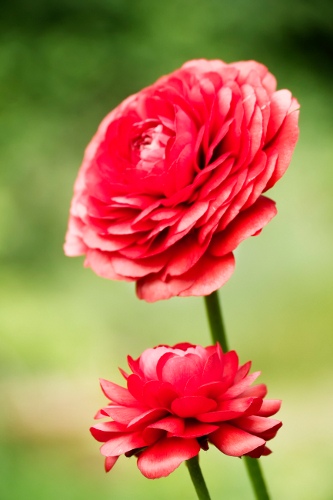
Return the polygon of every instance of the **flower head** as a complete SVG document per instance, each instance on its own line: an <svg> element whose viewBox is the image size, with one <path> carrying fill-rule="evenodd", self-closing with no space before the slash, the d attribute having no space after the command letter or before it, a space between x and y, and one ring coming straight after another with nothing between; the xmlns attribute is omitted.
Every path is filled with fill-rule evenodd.
<svg viewBox="0 0 333 500"><path fill-rule="evenodd" d="M222 286L235 270L233 252L241 241L260 232L276 213L275 202L261 195L278 181L287 168L298 137L298 103L288 90L276 90L276 80L266 67L254 61L246 61L228 64L218 60L194 60L124 101L104 119L88 147L75 186L64 252L69 256L86 255L85 264L104 278L137 282L137 296L150 302L175 296L208 295Z"/></svg>
<svg viewBox="0 0 333 500"><path fill-rule="evenodd" d="M106 418L111 419L95 425L91 428L91 434L102 443L101 452L105 457L106 472L112 468L120 455L138 456L138 467L144 476L152 479L167 476L184 461L198 455L200 449L207 450L210 442L227 455L239 457L245 455L256 458L271 453L265 443L274 437L282 423L269 417L279 410L281 402L277 400L264 400L267 390L264 384L250 386L261 372L249 373L251 362L239 366L237 354L233 351L223 353L220 345L205 347L185 343L172 346L160 346L146 350L137 360L127 357L131 375L121 371L127 382L127 389L107 380L101 380L101 388L111 402L97 413L96 419Z"/></svg>

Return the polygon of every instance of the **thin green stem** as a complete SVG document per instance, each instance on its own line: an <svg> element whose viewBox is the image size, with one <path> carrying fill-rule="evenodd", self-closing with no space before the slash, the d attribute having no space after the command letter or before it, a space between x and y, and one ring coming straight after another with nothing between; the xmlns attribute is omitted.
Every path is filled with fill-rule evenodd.
<svg viewBox="0 0 333 500"><path fill-rule="evenodd" d="M204 297L207 314L213 343L219 342L224 353L228 351L228 345L220 306L217 291L209 295ZM244 456L243 459L247 468L255 495L257 500L269 500L269 496L268 493L258 460Z"/></svg>
<svg viewBox="0 0 333 500"><path fill-rule="evenodd" d="M199 464L199 459L198 455L186 461L186 465L189 471L190 475L192 481L197 494L199 500L210 500L210 496Z"/></svg>
<svg viewBox="0 0 333 500"><path fill-rule="evenodd" d="M245 463L252 485L253 489L258 500L269 500L269 495L265 484L260 465L258 460L250 457L244 456L243 459Z"/></svg>
<svg viewBox="0 0 333 500"><path fill-rule="evenodd" d="M209 295L204 297L205 301L206 310L210 327L213 343L219 342L224 352L228 352L228 345L224 326L222 317L221 308L219 303L218 292L216 291Z"/></svg>

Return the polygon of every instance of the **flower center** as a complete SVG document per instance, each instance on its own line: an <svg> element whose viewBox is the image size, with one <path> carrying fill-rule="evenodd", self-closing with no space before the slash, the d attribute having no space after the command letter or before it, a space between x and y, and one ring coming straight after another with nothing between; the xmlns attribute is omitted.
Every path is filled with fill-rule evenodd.
<svg viewBox="0 0 333 500"><path fill-rule="evenodd" d="M163 124L157 120L149 119L144 121L135 123L133 126L133 138L131 142L131 158L137 169L144 170L148 172L152 171L156 167L160 166L160 162L165 160L165 149L168 141L173 134L171 130L163 126Z"/></svg>

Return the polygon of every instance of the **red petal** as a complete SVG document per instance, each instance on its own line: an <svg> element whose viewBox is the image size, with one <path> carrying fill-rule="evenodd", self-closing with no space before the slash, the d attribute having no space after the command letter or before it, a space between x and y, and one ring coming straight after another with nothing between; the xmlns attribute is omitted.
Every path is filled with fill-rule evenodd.
<svg viewBox="0 0 333 500"><path fill-rule="evenodd" d="M265 384L258 384L245 390L242 394L242 397L252 397L263 398L266 396L267 392L267 388Z"/></svg>
<svg viewBox="0 0 333 500"><path fill-rule="evenodd" d="M118 459L118 456L110 456L105 458L105 471L108 472L112 469Z"/></svg>
<svg viewBox="0 0 333 500"><path fill-rule="evenodd" d="M100 379L101 387L104 393L111 401L120 405L131 406L137 406L137 400L131 395L127 389L116 384L110 381L104 379Z"/></svg>
<svg viewBox="0 0 333 500"><path fill-rule="evenodd" d="M285 89L282 89L277 91L272 95L270 105L270 116L268 128L266 137L266 141L269 142L276 134L282 125L286 117L292 101L292 97L291 92Z"/></svg>
<svg viewBox="0 0 333 500"><path fill-rule="evenodd" d="M260 409L257 413L257 415L265 417L268 417L275 414L280 409L281 405L281 400L264 400Z"/></svg>
<svg viewBox="0 0 333 500"><path fill-rule="evenodd" d="M128 378L127 381L128 389L132 396L138 401L142 401L143 396L143 392L144 382L140 376L135 374L131 374Z"/></svg>
<svg viewBox="0 0 333 500"><path fill-rule="evenodd" d="M167 476L172 472L184 461L196 456L200 452L200 447L196 439L185 439L174 437L172 438L166 438L149 447L140 454L138 461L138 468L144 476L150 479L154 479Z"/></svg>
<svg viewBox="0 0 333 500"><path fill-rule="evenodd" d="M170 408L171 403L178 395L176 391L172 387L170 384L157 381L153 380L146 383L143 388L143 400L147 406L154 408Z"/></svg>
<svg viewBox="0 0 333 500"><path fill-rule="evenodd" d="M192 421L185 421L185 427L183 431L179 433L174 433L175 436L185 438L196 438L209 435L220 427L217 425Z"/></svg>
<svg viewBox="0 0 333 500"><path fill-rule="evenodd" d="M84 230L83 240L87 246L91 249L97 249L103 251L116 251L124 248L128 246L132 243L137 239L135 235L111 235L103 236L97 233L92 227L86 226Z"/></svg>
<svg viewBox="0 0 333 500"><path fill-rule="evenodd" d="M126 430L126 426L117 422L111 421L113 422L103 422L95 425L90 428L90 431L92 435L96 440L101 442L105 442L111 438L114 433L124 432Z"/></svg>
<svg viewBox="0 0 333 500"><path fill-rule="evenodd" d="M140 448L146 445L146 442L143 438L141 432L134 432L132 433L124 433L113 438L106 442L100 449L101 453L105 456L118 456L127 452L134 449Z"/></svg>
<svg viewBox="0 0 333 500"><path fill-rule="evenodd" d="M259 230L263 228L277 213L274 202L266 197L260 196L253 206L242 212L228 225L226 229L216 235L210 247L210 252L215 256L227 254L237 248L241 241L255 234Z"/></svg>
<svg viewBox="0 0 333 500"><path fill-rule="evenodd" d="M238 367L238 356L236 352L234 351L230 351L224 354L223 355L223 376L222 381L229 386L232 384L236 375Z"/></svg>
<svg viewBox="0 0 333 500"><path fill-rule="evenodd" d="M86 258L84 264L85 267L90 267L98 276L109 279L114 280L121 280L130 281L133 279L117 274L114 269L112 263L111 253L107 252L102 252L98 250L93 250L89 249L86 253Z"/></svg>
<svg viewBox="0 0 333 500"><path fill-rule="evenodd" d="M254 168L260 170L261 166L263 165L261 172L255 177L250 185L252 186L252 190L248 197L248 198L243 207L243 210L245 210L252 206L259 199L263 192L267 190L267 186L275 172L278 162L278 153L273 151L268 155L262 151L257 154L258 159L256 160L257 166L254 165ZM266 222L264 225L268 224Z"/></svg>
<svg viewBox="0 0 333 500"><path fill-rule="evenodd" d="M262 456L266 456L272 453L270 449L267 446L263 445L265 446L260 446L257 448L252 452L246 454L246 456L248 456L252 458L259 458Z"/></svg>
<svg viewBox="0 0 333 500"><path fill-rule="evenodd" d="M158 361L156 366L156 370L157 378L160 380L162 380L162 375L164 366L169 359L175 357L176 355L176 353L172 352L166 352L166 353L162 355L160 359Z"/></svg>
<svg viewBox="0 0 333 500"><path fill-rule="evenodd" d="M205 245L198 242L194 234L189 234L181 239L177 245L172 253L171 259L168 261L164 271L163 276L180 276L189 271L198 261L206 250L209 243L208 241Z"/></svg>
<svg viewBox="0 0 333 500"><path fill-rule="evenodd" d="M108 416L108 412L107 414L104 408L103 408L99 410L98 410L95 416L94 415L94 419L100 419L104 418Z"/></svg>
<svg viewBox="0 0 333 500"><path fill-rule="evenodd" d="M148 426L147 428L157 429L161 429L171 434L176 435L182 434L184 430L184 420L180 418L171 416L162 419Z"/></svg>
<svg viewBox="0 0 333 500"><path fill-rule="evenodd" d="M230 387L223 395L223 399L231 399L236 397L242 394L245 390L249 386L257 379L261 372L258 371L251 374L246 377L242 380L236 384Z"/></svg>
<svg viewBox="0 0 333 500"><path fill-rule="evenodd" d="M126 381L128 378L129 376L130 375L121 368L119 366L118 369L121 374L124 378Z"/></svg>
<svg viewBox="0 0 333 500"><path fill-rule="evenodd" d="M183 391L185 387L187 382L191 376L199 372L200 373L202 369L202 360L198 355L190 354L192 355L180 356L176 356L168 359L163 367L162 372L162 378L164 382L169 382L175 389L179 394Z"/></svg>
<svg viewBox="0 0 333 500"><path fill-rule="evenodd" d="M259 149L262 144L264 138L263 135L263 116L262 111L256 103L252 118L248 128L250 135L250 150L248 158L249 163L255 156Z"/></svg>
<svg viewBox="0 0 333 500"><path fill-rule="evenodd" d="M266 187L266 190L273 186L281 177L283 175L289 164L299 135L298 123L299 111L295 110L298 103L294 98L291 105L291 111L286 117L281 127L267 149L266 150L267 154L278 152L278 160L276 169Z"/></svg>
<svg viewBox="0 0 333 500"><path fill-rule="evenodd" d="M183 215L179 222L174 227L175 232L181 232L188 228L189 226L193 226L201 217L206 211L208 207L208 202L204 201L198 201L189 208L183 211Z"/></svg>
<svg viewBox="0 0 333 500"><path fill-rule="evenodd" d="M264 440L256 436L250 434L229 424L222 424L219 429L209 436L209 440L221 451L227 455L234 456L241 456L248 453L265 444Z"/></svg>
<svg viewBox="0 0 333 500"><path fill-rule="evenodd" d="M197 420L204 422L220 422L237 418L246 414L250 411L251 413L255 413L258 407L260 408L261 404L261 399L251 398L238 398L238 399L223 401L218 404L218 410L200 414L196 416Z"/></svg>
<svg viewBox="0 0 333 500"><path fill-rule="evenodd" d="M104 411L114 420L121 423L126 425L130 423L134 418L138 417L144 413L145 413L147 409L143 407L139 407L133 408L135 407L114 406L110 406L105 408L104 407Z"/></svg>
<svg viewBox="0 0 333 500"><path fill-rule="evenodd" d="M145 428L142 432L142 434L147 444L147 445L151 445L155 443L157 441L165 437L167 433L163 430L155 428L153 428L149 426Z"/></svg>
<svg viewBox="0 0 333 500"><path fill-rule="evenodd" d="M64 246L64 254L71 257L83 255L86 253L87 249L86 245L83 242L82 237L83 229L84 225L82 221L73 215L70 215L67 233L66 234L66 238ZM71 205L74 206L74 198Z"/></svg>
<svg viewBox="0 0 333 500"><path fill-rule="evenodd" d="M270 419L265 417L257 416L248 416L250 417L245 417L234 420L233 423L242 429L248 432L259 436L267 441L273 438L276 434L278 430L282 425L282 422L275 419Z"/></svg>
<svg viewBox="0 0 333 500"><path fill-rule="evenodd" d="M172 412L178 416L184 418L193 417L200 413L208 412L215 409L217 407L217 403L213 400L202 396L186 396L184 397L178 398L173 401L171 407Z"/></svg>
<svg viewBox="0 0 333 500"><path fill-rule="evenodd" d="M160 255L151 257L147 259L137 259L135 260L126 258L121 256L118 253L112 257L112 266L115 272L120 276L124 276L130 279L137 279L143 276L160 271L165 264L164 260L165 260L164 256L161 257Z"/></svg>
<svg viewBox="0 0 333 500"><path fill-rule="evenodd" d="M233 256L231 253L218 259L214 258L209 255L205 254L186 276L187 281L192 278L194 279L193 285L192 283L189 288L186 288L177 295L182 296L197 296L208 295L217 290L229 280L234 270L235 261Z"/></svg>
<svg viewBox="0 0 333 500"><path fill-rule="evenodd" d="M219 288L228 281L234 269L234 258L231 253L219 258L215 258L205 255L187 273L176 278L169 278L167 282L162 281L159 276L152 275L146 278L145 277L137 281L137 294L140 299L144 299L148 302L153 302L170 298L174 296L197 296L208 295Z"/></svg>
<svg viewBox="0 0 333 500"><path fill-rule="evenodd" d="M129 423L127 427L127 429L132 431L135 429L142 428L142 426L146 426L146 425L163 417L167 414L167 411L163 409L149 409L149 410L145 412L134 418Z"/></svg>
<svg viewBox="0 0 333 500"><path fill-rule="evenodd" d="M140 356L138 359L134 360L131 356L127 356L127 359L129 367L133 373L134 374L141 376L143 375L142 371L140 367Z"/></svg>
<svg viewBox="0 0 333 500"><path fill-rule="evenodd" d="M251 367L251 360L240 367L239 368L235 377L234 382L234 383L238 383L240 381L247 375Z"/></svg>
<svg viewBox="0 0 333 500"><path fill-rule="evenodd" d="M185 396L199 395L197 393L197 392L201 382L201 376L197 374L197 375L192 376L187 382L184 389L183 394Z"/></svg>
<svg viewBox="0 0 333 500"><path fill-rule="evenodd" d="M223 364L221 359L218 353L214 353L207 359L202 376L202 384L206 384L210 382L218 381L219 383L222 379L223 369Z"/></svg>
<svg viewBox="0 0 333 500"><path fill-rule="evenodd" d="M229 384L223 381L221 382L212 382L203 385L197 390L196 395L204 396L208 398L216 400L217 399L222 395L229 386Z"/></svg>

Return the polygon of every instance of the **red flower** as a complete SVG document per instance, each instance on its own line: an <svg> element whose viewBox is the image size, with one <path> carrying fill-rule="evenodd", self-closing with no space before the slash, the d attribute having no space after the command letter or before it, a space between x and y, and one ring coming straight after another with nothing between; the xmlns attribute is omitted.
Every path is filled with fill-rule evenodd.
<svg viewBox="0 0 333 500"><path fill-rule="evenodd" d="M151 302L176 296L208 295L223 285L230 277L234 268L234 250L243 239L258 234L276 213L275 202L261 195L283 175L289 163L298 135L298 103L288 90L276 91L275 79L265 66L253 61L227 64L221 61L195 60L127 99L105 118L88 147L76 182L64 252L69 256L86 255L85 264L101 276L110 279L136 281L138 297Z"/></svg>
<svg viewBox="0 0 333 500"><path fill-rule="evenodd" d="M219 344L205 348L185 343L172 347L160 346L146 350L136 361L128 356L128 364L133 373L129 375L120 370L127 381L127 389L106 380L101 380L102 391L112 401L97 413L96 419L109 417L113 420L94 425L90 430L95 439L102 442L101 453L106 457L105 464L106 471L110 471L120 455L138 456L138 467L144 476L152 479L167 476L184 461L198 455L200 449L207 450L210 442L227 455L240 457L246 455L256 458L271 453L265 443L274 437L282 423L269 417L279 410L281 402L277 400L264 400L267 390L264 384L249 387L261 372L248 375L251 362L239 367L237 355L233 350L224 354Z"/></svg>

